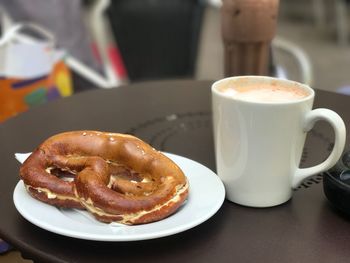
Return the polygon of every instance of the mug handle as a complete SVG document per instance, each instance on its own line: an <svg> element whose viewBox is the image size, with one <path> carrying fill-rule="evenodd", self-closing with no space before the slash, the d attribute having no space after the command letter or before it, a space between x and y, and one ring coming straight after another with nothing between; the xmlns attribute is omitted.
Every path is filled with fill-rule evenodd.
<svg viewBox="0 0 350 263"><path fill-rule="evenodd" d="M308 177L322 172L334 166L341 156L344 149L346 137L346 130L345 125L343 121L339 115L333 111L328 109L320 108L311 111L307 113L304 122L304 131L307 132L311 130L316 122L320 120L324 120L330 123L335 133L335 139L334 146L331 153L326 160L319 164L308 168L298 168L292 182L292 187L294 188L298 187L301 182Z"/></svg>

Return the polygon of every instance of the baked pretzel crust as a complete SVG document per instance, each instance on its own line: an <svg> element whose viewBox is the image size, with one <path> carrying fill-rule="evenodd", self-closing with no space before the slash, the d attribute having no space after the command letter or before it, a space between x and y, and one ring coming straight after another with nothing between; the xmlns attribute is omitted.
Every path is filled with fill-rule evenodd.
<svg viewBox="0 0 350 263"><path fill-rule="evenodd" d="M23 164L20 169L20 176L30 194L39 200L58 207L87 209L99 220L108 223L115 222L126 224L142 224L160 220L175 212L187 198L189 190L188 181L181 169L170 159L141 140L133 136L124 134L85 130L60 133L49 138L36 149ZM69 181L63 180L52 172L57 170L69 173L71 178Z"/></svg>

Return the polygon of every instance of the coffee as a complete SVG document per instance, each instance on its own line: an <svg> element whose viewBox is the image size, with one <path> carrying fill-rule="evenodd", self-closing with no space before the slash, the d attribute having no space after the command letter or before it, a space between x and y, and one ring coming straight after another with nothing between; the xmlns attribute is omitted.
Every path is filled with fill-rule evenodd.
<svg viewBox="0 0 350 263"><path fill-rule="evenodd" d="M294 86L282 86L272 83L246 84L246 83L242 85L231 85L221 86L218 90L227 96L237 99L242 100L254 102L278 103L283 102L288 102L297 101L308 96L310 93L300 87Z"/></svg>

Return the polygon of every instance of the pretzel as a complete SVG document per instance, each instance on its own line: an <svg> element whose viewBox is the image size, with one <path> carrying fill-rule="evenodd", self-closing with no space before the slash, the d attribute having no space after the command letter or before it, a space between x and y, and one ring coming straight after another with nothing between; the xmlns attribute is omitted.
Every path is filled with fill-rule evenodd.
<svg viewBox="0 0 350 263"><path fill-rule="evenodd" d="M20 175L28 191L33 197L46 203L60 207L85 209L92 213L96 219L106 223L115 222L126 224L142 224L160 220L175 212L187 198L189 186L187 179L179 167L170 159L141 140L131 135L93 131L72 131L55 135L43 142L29 157L20 168Z"/></svg>

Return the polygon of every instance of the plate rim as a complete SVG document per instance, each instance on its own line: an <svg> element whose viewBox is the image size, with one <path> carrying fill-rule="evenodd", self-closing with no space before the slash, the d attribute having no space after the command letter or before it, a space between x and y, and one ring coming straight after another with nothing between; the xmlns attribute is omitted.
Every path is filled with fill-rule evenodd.
<svg viewBox="0 0 350 263"><path fill-rule="evenodd" d="M32 224L40 228L53 233L64 236L69 237L86 240L110 242L117 242L134 241L147 240L169 236L186 231L203 223L213 216L221 207L225 199L225 190L223 182L220 179L212 170L200 163L189 158L175 154L166 152L162 152L183 169L176 159L188 162L192 165L200 166L203 169L207 170L207 176L212 176L216 179L217 187L216 191L221 191L216 193L218 197L215 204L210 207L211 209L204 213L199 217L184 224L174 226L168 229L157 230L156 233L146 233L127 235L123 235L113 234L113 230L110 235L104 235L78 231L65 230L61 227L44 222L32 214L28 214L23 207L25 204L21 203L18 199L21 194L20 191L25 191L28 196L35 202L39 202L43 205L48 206L49 209L59 209L55 207L41 202L35 199L28 194L25 188L23 181L21 180L17 183L13 193L13 201L16 208L20 215ZM131 227L147 226L148 224L145 225L125 226L126 228ZM155 224L160 223L161 225L162 220L150 224ZM191 175L186 175L190 179ZM113 226L105 225L109 228ZM190 188L193 187L190 183Z"/></svg>

